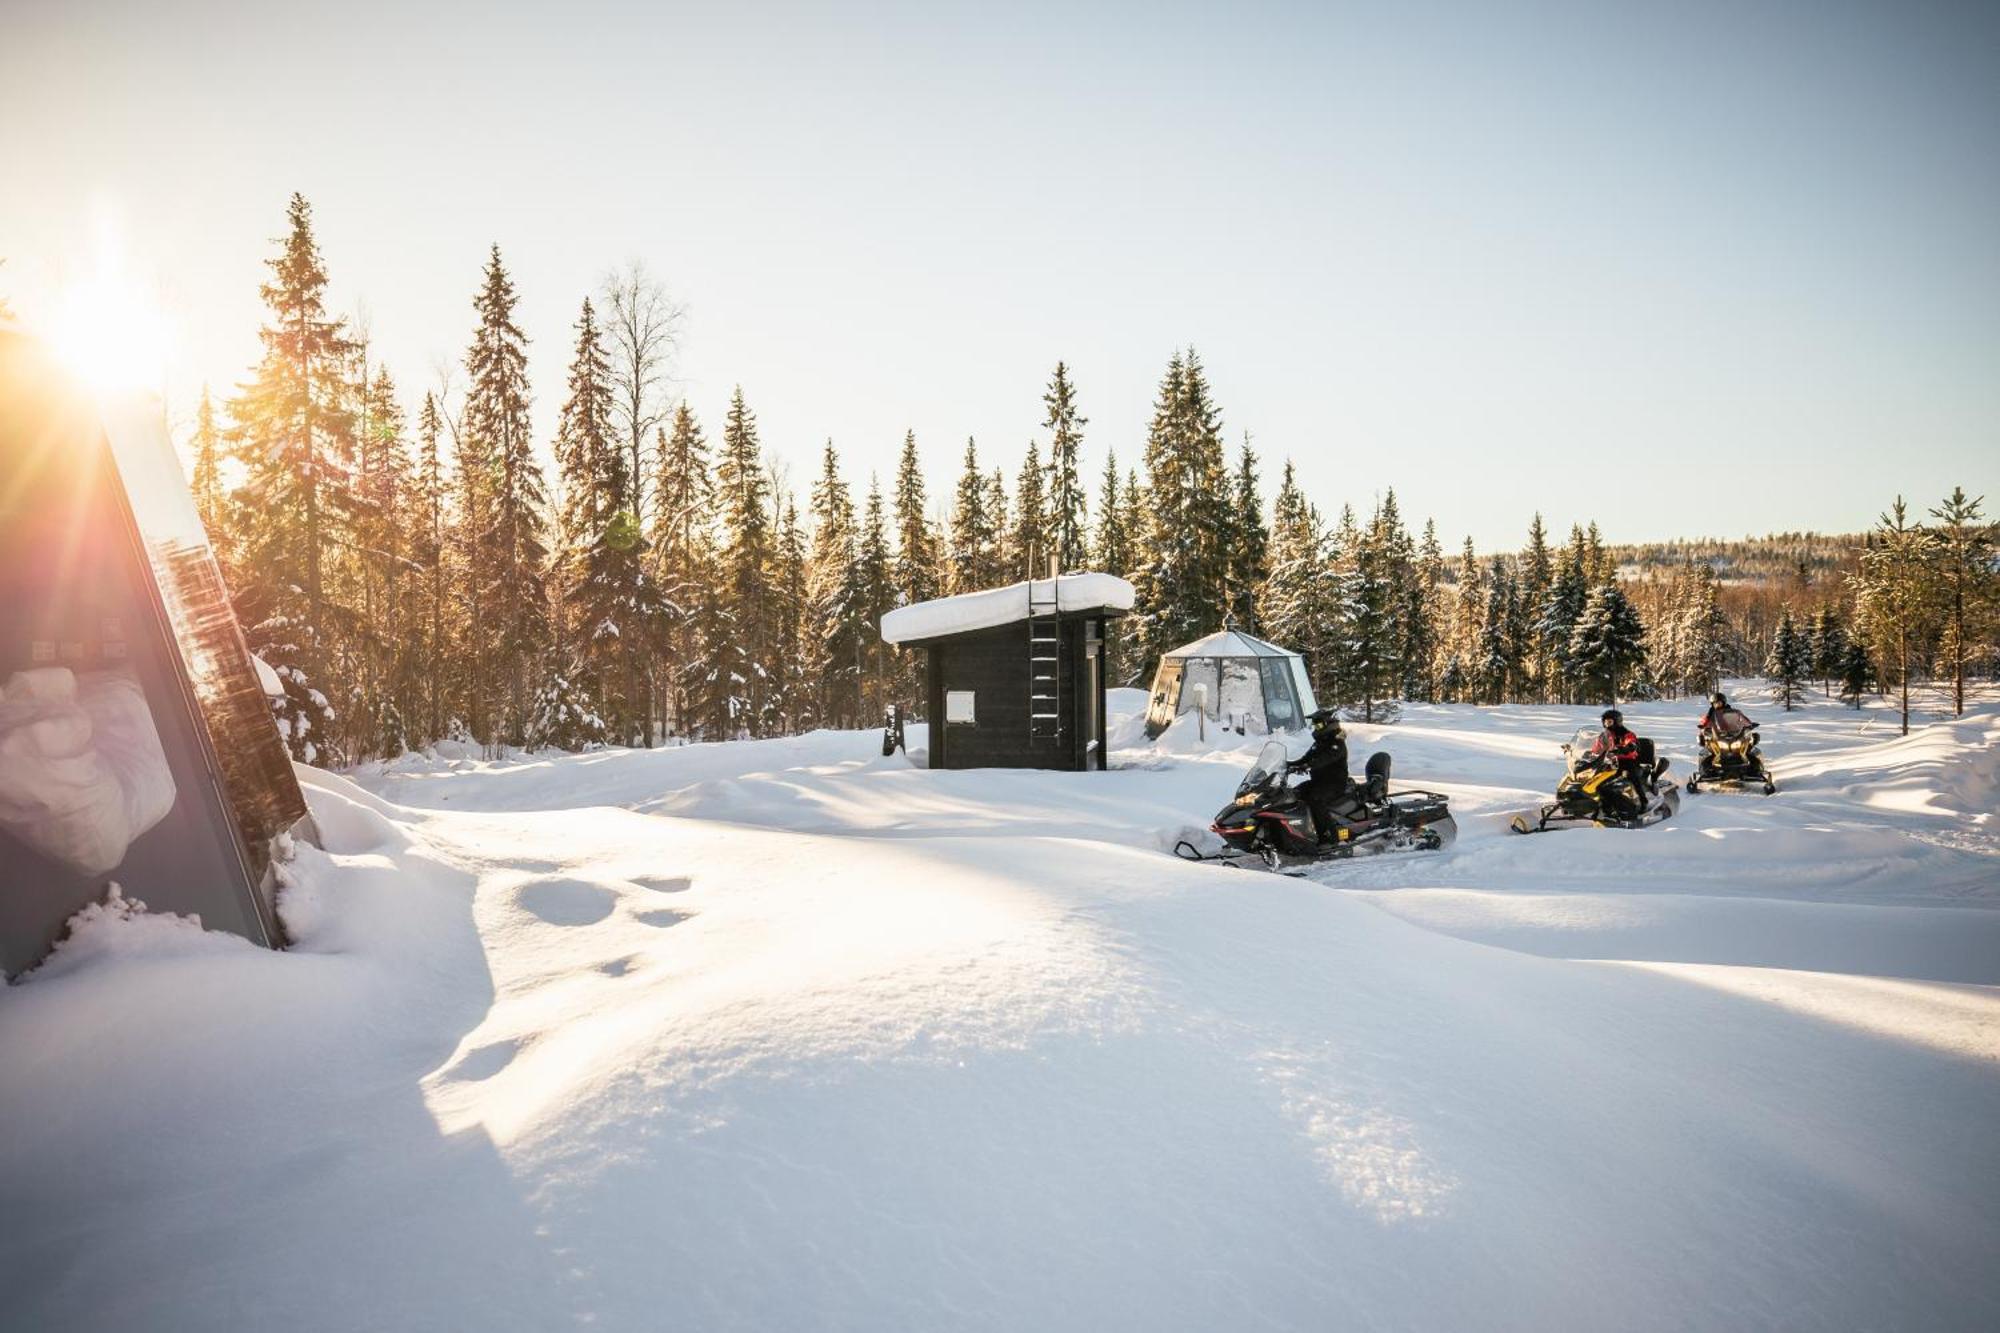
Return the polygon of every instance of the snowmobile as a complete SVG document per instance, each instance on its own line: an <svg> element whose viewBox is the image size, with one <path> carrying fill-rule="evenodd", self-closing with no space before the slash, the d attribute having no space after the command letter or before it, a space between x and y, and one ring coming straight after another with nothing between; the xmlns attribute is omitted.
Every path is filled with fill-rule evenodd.
<svg viewBox="0 0 2000 1333"><path fill-rule="evenodd" d="M1599 729L1585 726L1562 746L1567 769L1557 788L1554 802L1512 817L1511 830L1524 834L1578 826L1640 828L1661 822L1679 810L1679 791L1676 783L1661 780L1669 762L1655 757L1655 746L1650 738L1638 738L1638 777L1626 774L1614 760L1591 754Z"/></svg>
<svg viewBox="0 0 2000 1333"><path fill-rule="evenodd" d="M1689 794L1697 794L1704 786L1721 789L1740 790L1747 785L1761 784L1764 795L1775 794L1775 782L1762 757L1758 734L1753 728L1725 736L1716 728L1710 727L1701 734L1702 750L1695 773L1688 778L1686 788Z"/></svg>
<svg viewBox="0 0 2000 1333"><path fill-rule="evenodd" d="M1264 747L1210 827L1226 844L1223 853L1206 855L1184 840L1174 850L1185 859L1222 862L1294 873L1323 862L1376 853L1439 850L1453 842L1457 829L1444 795L1424 790L1388 791L1391 757L1379 751L1367 761L1363 783L1332 805L1333 825L1322 838L1309 805L1288 780L1289 764L1284 743L1274 740Z"/></svg>

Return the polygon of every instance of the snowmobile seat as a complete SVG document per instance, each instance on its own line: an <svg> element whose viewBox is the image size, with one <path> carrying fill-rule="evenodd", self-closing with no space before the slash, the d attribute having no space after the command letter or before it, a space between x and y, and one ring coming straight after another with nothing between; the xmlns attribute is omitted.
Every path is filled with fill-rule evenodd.
<svg viewBox="0 0 2000 1333"><path fill-rule="evenodd" d="M1378 802L1384 799L1387 793L1392 761L1391 756L1386 752L1375 752L1368 760L1365 767L1365 789L1368 800Z"/></svg>
<svg viewBox="0 0 2000 1333"><path fill-rule="evenodd" d="M1636 739L1637 758L1635 776L1648 789L1653 788L1666 765L1657 758L1655 744L1652 738L1641 737Z"/></svg>

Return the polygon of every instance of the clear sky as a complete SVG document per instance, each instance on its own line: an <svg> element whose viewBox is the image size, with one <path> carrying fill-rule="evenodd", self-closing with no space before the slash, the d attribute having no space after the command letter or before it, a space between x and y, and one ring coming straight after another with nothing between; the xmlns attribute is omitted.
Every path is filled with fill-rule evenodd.
<svg viewBox="0 0 2000 1333"><path fill-rule="evenodd" d="M91 264L99 231L112 229L178 333L168 384L178 414L204 379L224 392L256 357L257 289L291 190L312 200L338 309L360 313L411 401L469 341L472 294L488 243L498 241L523 297L540 431L552 429L576 306L611 265L641 256L688 306L683 387L713 436L737 381L801 486L830 434L855 472L890 468L905 428L915 428L941 502L968 434L1011 473L1041 421L1040 391L1058 357L1074 368L1094 470L1108 447L1135 463L1160 371L1175 345L1193 343L1206 360L1232 439L1251 431L1270 485L1286 455L1327 510L1396 488L1406 513L1488 547L1514 545L1534 509L1556 526L1595 516L1612 539L1863 527L1898 488L1928 506L1955 483L2000 497L2000 3L1848 0L1141 6L608 4L320 5L0 0L0 291L31 321Z"/></svg>

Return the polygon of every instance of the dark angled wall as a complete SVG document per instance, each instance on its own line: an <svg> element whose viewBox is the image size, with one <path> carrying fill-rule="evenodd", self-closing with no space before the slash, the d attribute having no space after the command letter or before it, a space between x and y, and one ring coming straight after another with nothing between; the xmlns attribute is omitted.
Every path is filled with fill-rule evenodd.
<svg viewBox="0 0 2000 1333"><path fill-rule="evenodd" d="M943 768L1016 767L1075 769L1103 766L1105 684L1102 671L1091 672L1092 661L1101 654L1103 616L1071 615L1063 620L1059 670L1063 676L1061 736L1031 738L1029 722L1030 685L1028 627L1026 621L919 643L927 653L927 715L930 725L930 766ZM971 725L945 722L946 692L970 690L975 694L976 721Z"/></svg>

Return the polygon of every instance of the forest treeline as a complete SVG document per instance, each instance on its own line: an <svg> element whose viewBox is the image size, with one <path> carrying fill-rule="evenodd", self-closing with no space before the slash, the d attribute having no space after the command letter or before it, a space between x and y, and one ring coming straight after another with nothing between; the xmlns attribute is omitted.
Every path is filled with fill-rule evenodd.
<svg viewBox="0 0 2000 1333"><path fill-rule="evenodd" d="M1401 701L1581 701L1707 691L1720 676L1766 670L1795 688L1812 679L1854 695L1928 676L1991 673L1994 660L1994 534L1977 501L1956 493L1920 524L1901 501L1859 542L1799 537L1719 553L1702 542L1616 549L1587 524L1557 538L1535 517L1518 552L1447 554L1429 521L1413 536L1390 489L1367 511L1323 514L1283 463L1269 509L1248 437L1231 449L1200 358L1190 347L1169 358L1140 458L1085 470L1085 418L1068 367L1058 361L1043 392L1044 429L1011 472L973 439L951 449L957 469L948 493L933 497L913 432L889 481L850 479L829 440L803 494L766 457L753 410L739 386L717 424L669 393L679 313L663 288L635 264L579 302L548 471L530 423L531 390L513 280L495 246L473 293L467 350L451 378L411 399L325 299L327 276L306 200L294 195L261 295L267 309L259 365L223 404L203 393L188 446L192 489L251 644L284 681L279 720L295 757L322 764L388 756L450 737L483 745L574 748L868 725L890 701L917 701L917 656L882 644L876 626L890 607L1062 570L1103 569L1132 579L1139 601L1110 644L1112 681L1143 683L1161 652L1229 623L1304 652L1321 697L1373 718Z"/></svg>

